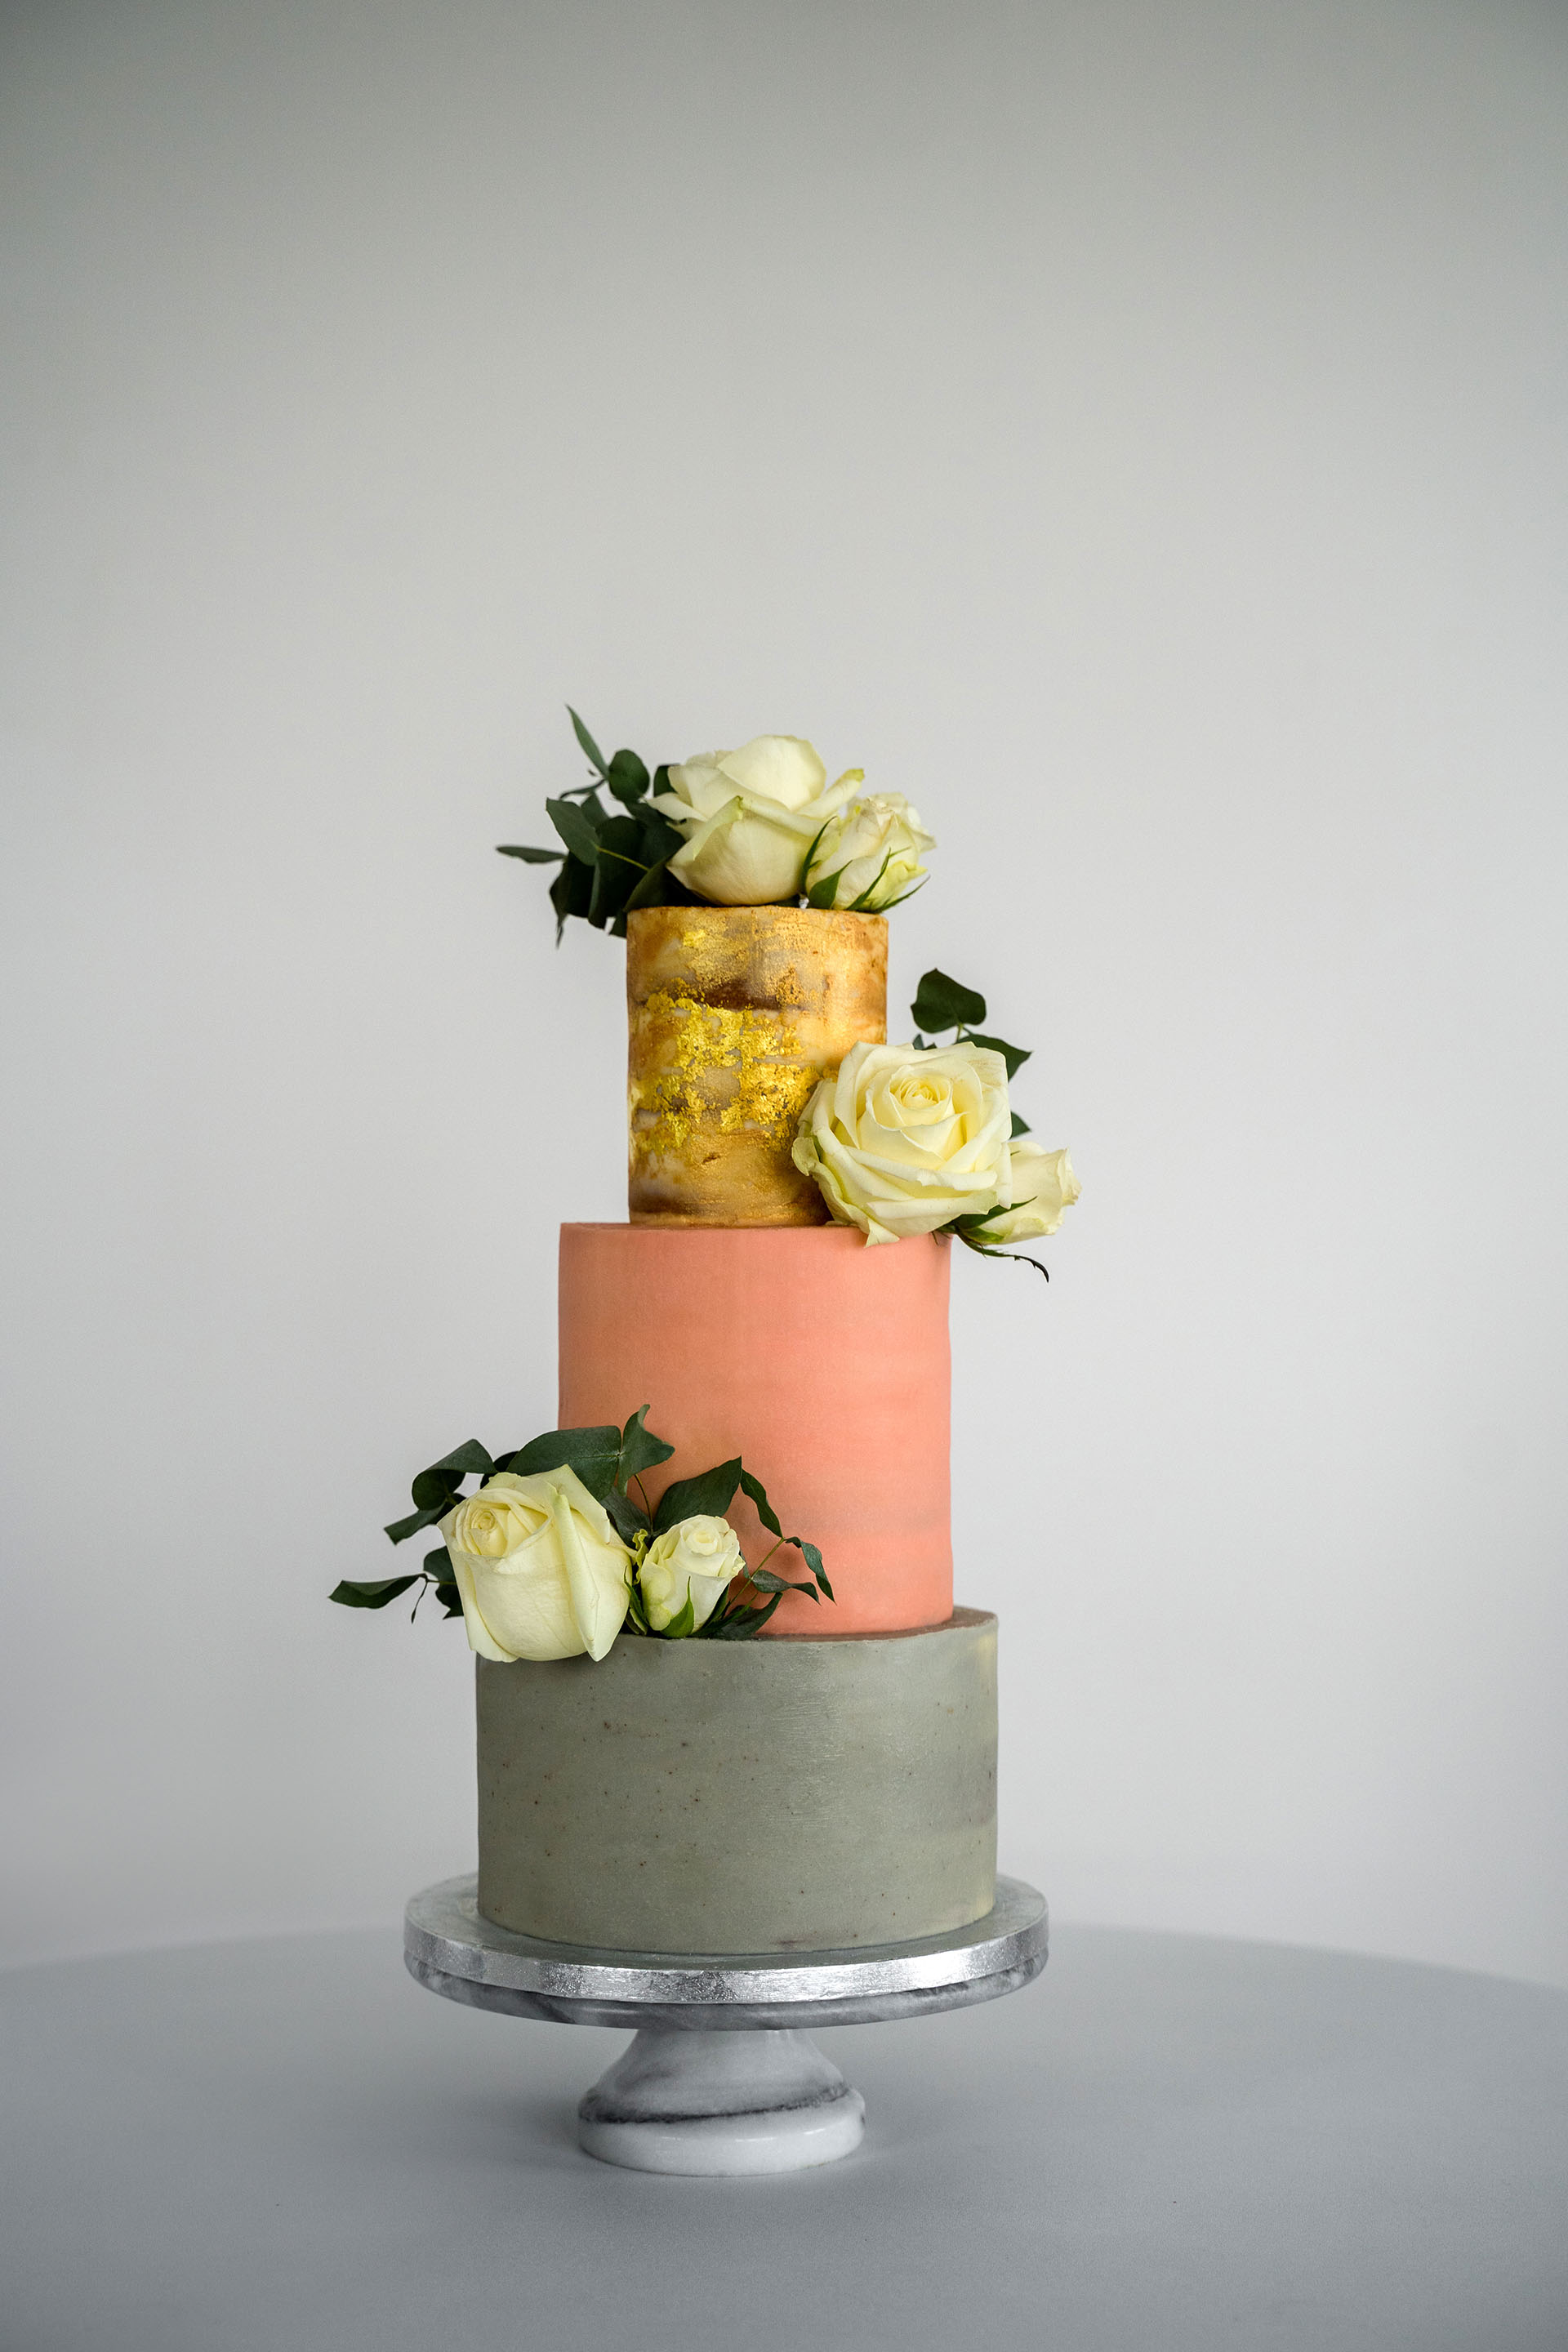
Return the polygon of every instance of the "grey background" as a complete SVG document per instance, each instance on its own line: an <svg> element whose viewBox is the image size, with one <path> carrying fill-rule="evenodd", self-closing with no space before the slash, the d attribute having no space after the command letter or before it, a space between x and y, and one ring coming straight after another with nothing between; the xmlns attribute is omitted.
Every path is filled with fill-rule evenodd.
<svg viewBox="0 0 1568 2352"><path fill-rule="evenodd" d="M499 1444L552 1423L555 1223L622 1214L620 951L586 932L552 950L538 878L494 856L578 771L561 704L654 759L785 729L914 799L942 840L930 890L895 918L894 1003L933 960L984 987L998 1027L1037 1047L1016 1097L1045 1144L1071 1143L1086 1191L1038 1281L965 1261L954 1269L959 1594L1003 1616L1003 1859L1069 1916L1340 1944L1568 1980L1560 1441L1563 1402L1563 206L1568 18L1545 5L125 5L11 6L0 80L6 369L4 662L7 1622L0 1705L9 1956L369 1922L472 1860L469 1664L456 1629L327 1610L337 1577L378 1573L409 1472L471 1432Z"/></svg>

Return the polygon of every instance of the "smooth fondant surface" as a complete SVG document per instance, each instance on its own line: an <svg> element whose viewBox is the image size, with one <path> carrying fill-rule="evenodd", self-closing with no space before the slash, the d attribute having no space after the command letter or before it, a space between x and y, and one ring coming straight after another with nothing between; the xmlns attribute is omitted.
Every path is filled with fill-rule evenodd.
<svg viewBox="0 0 1568 2352"><path fill-rule="evenodd" d="M820 1548L837 1598L832 1606L787 1596L773 1622L779 1631L857 1633L941 1624L953 1608L950 1514L949 1244L921 1237L871 1248L849 1227L679 1231L618 1223L562 1226L559 1291L561 1427L621 1423L646 1402L649 1426L676 1445L675 1458L646 1481L650 1493L739 1454L763 1482L786 1533L805 1535ZM740 1494L730 1515L753 1565L772 1542ZM770 1563L785 1575L805 1574L788 1550Z"/></svg>
<svg viewBox="0 0 1568 2352"><path fill-rule="evenodd" d="M622 1637L605 1659L478 1664L479 1908L487 1918L521 1934L615 1950L721 1954L853 1948L938 1934L984 1916L995 1888L995 1617L964 1610L941 1629L895 1635L736 1643Z"/></svg>

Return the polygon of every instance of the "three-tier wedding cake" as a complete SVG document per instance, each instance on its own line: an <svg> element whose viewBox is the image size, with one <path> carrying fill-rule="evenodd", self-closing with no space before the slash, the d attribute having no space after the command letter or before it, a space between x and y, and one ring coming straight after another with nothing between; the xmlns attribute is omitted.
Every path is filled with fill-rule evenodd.
<svg viewBox="0 0 1568 2352"><path fill-rule="evenodd" d="M921 982L911 1045L887 1045L887 908L919 884L931 838L899 795L857 796L858 771L830 786L811 746L778 737L655 773L625 751L607 763L577 725L614 811L593 786L549 807L566 850L508 853L561 864L553 902L626 938L629 1222L564 1224L559 1239L559 1428L502 1456L469 1441L414 1481L415 1512L391 1536L437 1527L445 1541L422 1571L477 1651L479 1913L510 1932L606 1952L727 1956L884 1946L960 1929L991 1912L995 1888L996 1619L954 1601L950 1520L949 1282L954 1239L984 1254L1054 1229L1078 1192L1066 1154L1027 1145L1006 1089L1025 1053L979 1031L984 1000L935 971ZM418 1578L339 1586L336 1599L376 1608ZM783 1577L779 1555L792 1545L810 1574Z"/></svg>
<svg viewBox="0 0 1568 2352"><path fill-rule="evenodd" d="M620 1641L604 1660L479 1664L479 1909L499 1925L574 1943L663 1952L759 1951L892 1942L970 1923L992 1907L995 1861L995 1619L953 1606L949 1504L949 1245L930 1236L871 1249L855 1228L836 1224L789 1155L800 1111L823 1069L885 1034L886 919L879 915L708 908L634 910L627 923L631 1223L563 1226L560 1250L560 1424L622 1423L642 1405L675 1451L648 1496L720 1456L739 1454L817 1544L832 1573L832 1603L792 1591L755 1642ZM753 1509L739 1502L731 1514L752 1558L767 1548Z"/></svg>

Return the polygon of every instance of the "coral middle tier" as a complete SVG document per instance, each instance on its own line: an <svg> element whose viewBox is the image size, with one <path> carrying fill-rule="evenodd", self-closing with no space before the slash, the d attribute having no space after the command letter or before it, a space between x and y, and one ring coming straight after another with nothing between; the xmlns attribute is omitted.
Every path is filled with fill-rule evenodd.
<svg viewBox="0 0 1568 2352"><path fill-rule="evenodd" d="M806 1535L821 1550L837 1598L832 1605L789 1594L773 1622L780 1633L891 1633L941 1624L951 1617L949 1244L926 1236L873 1249L851 1228L700 1229L578 1223L562 1226L560 1257L560 1426L618 1423L647 1404L649 1426L677 1450L647 1481L650 1494L738 1454L763 1482L787 1533ZM770 1541L740 1496L731 1515L754 1565Z"/></svg>

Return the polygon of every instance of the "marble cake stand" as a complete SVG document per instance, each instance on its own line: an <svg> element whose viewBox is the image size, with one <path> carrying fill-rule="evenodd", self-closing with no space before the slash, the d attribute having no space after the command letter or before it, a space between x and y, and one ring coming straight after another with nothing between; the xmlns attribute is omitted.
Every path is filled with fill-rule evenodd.
<svg viewBox="0 0 1568 2352"><path fill-rule="evenodd" d="M864 2136L864 2100L811 2040L807 2028L911 2017L995 1999L1033 1980L1047 1961L1047 1922L1045 1898L1022 1882L998 1877L994 1908L980 1921L942 1936L851 1950L686 1958L597 1950L511 1934L480 1916L472 1875L436 1885L412 1898L405 1915L405 1964L417 1981L454 2001L512 2015L563 2022L633 2027L635 2039L579 2106L579 2145L600 2160L644 2170L689 2174L774 2173L828 2162L852 2152Z"/></svg>

